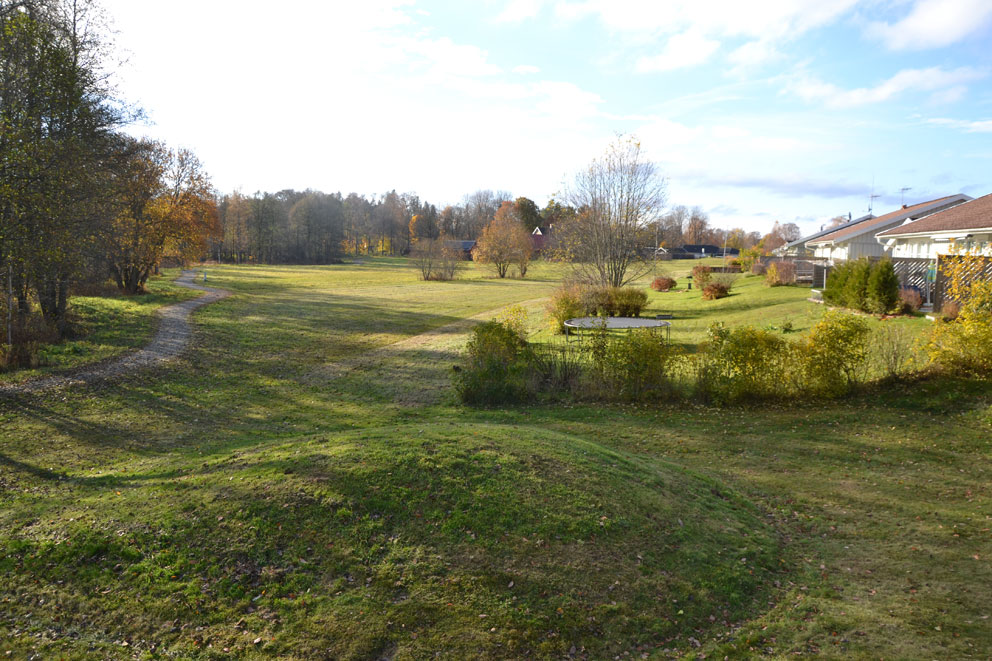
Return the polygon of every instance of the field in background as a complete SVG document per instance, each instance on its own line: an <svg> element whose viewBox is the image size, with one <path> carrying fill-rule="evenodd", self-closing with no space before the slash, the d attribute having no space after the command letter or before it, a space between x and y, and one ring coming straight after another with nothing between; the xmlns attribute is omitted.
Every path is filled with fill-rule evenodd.
<svg viewBox="0 0 992 661"><path fill-rule="evenodd" d="M126 658L137 655L382 658L441 656L449 658L635 656L784 657L987 658L992 646L989 544L992 539L989 458L992 448L992 386L962 379L921 382L825 404L753 408L569 406L480 411L458 407L450 391L450 375L473 319L487 319L507 305L523 304L540 339L547 339L540 307L563 275L559 267L537 263L526 280L496 280L471 264L464 280L423 284L406 260L370 259L361 264L326 267L209 267L207 281L236 295L196 311L197 347L169 370L138 375L117 384L0 401L0 573L11 578L0 587L0 637L13 655ZM673 341L697 343L711 321L806 329L823 313L800 288L764 288L756 278L742 278L729 299L705 303L693 292L651 293L649 314L674 312ZM666 263L673 276L694 262Z"/></svg>

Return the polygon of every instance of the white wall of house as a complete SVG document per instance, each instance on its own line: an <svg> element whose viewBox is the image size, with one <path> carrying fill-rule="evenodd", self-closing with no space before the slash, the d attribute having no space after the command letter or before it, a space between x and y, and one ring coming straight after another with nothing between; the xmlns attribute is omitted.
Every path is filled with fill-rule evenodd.
<svg viewBox="0 0 992 661"><path fill-rule="evenodd" d="M892 239L887 242L893 258L924 258L935 259L940 255L951 254L956 249L961 249L969 246L968 239L958 234L945 233L928 236L921 236ZM992 256L992 232L975 232L970 240L970 246L980 251L987 256Z"/></svg>

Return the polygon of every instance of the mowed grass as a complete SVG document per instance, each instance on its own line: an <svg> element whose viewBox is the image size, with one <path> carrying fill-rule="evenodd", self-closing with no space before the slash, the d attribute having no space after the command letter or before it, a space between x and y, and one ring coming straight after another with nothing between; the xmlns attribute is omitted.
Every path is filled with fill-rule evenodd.
<svg viewBox="0 0 992 661"><path fill-rule="evenodd" d="M221 267L208 269L208 283L232 289L235 296L197 311L197 347L170 369L138 374L120 383L0 401L0 573L0 650L19 656L82 658L383 658L660 657L988 658L992 648L990 457L992 453L992 390L987 383L961 380L920 382L833 403L739 409L696 407L533 407L488 412L456 406L448 380L472 317L485 318L504 306L523 301L535 329L543 326L539 308L563 272L542 264L524 281L496 281L473 267L459 283L421 283L404 259L327 267ZM730 299L704 304L695 292L650 295L652 308L681 307L674 323L697 324L681 340L691 344L718 317L771 325L821 314L800 288L762 288L743 279Z"/></svg>

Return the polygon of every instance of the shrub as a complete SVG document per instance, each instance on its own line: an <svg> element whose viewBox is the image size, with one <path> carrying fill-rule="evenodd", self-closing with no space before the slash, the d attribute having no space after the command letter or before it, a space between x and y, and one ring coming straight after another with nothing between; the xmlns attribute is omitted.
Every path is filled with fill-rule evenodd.
<svg viewBox="0 0 992 661"><path fill-rule="evenodd" d="M766 274L767 269L765 265L759 261L755 261L750 267L749 271L752 275L756 275L761 276Z"/></svg>
<svg viewBox="0 0 992 661"><path fill-rule="evenodd" d="M525 401L530 395L528 366L530 350L517 331L508 325L497 321L492 321L477 325L468 343L465 365L456 372L456 389L462 402L477 406L487 406Z"/></svg>
<svg viewBox="0 0 992 661"><path fill-rule="evenodd" d="M866 287L865 300L862 307L877 314L884 314L893 311L899 298L900 283L891 261L886 258L872 265Z"/></svg>
<svg viewBox="0 0 992 661"><path fill-rule="evenodd" d="M870 331L867 321L852 315L836 311L828 311L805 338L799 342L795 354L799 380L797 388L809 394L827 397L836 397L848 392L853 385L865 379L868 365Z"/></svg>
<svg viewBox="0 0 992 661"><path fill-rule="evenodd" d="M765 281L768 286L781 286L794 284L796 279L796 269L793 262L785 261L777 261L771 263L767 268L765 276Z"/></svg>
<svg viewBox="0 0 992 661"><path fill-rule="evenodd" d="M915 313L919 310L923 303L922 295L918 289L914 288L902 287L899 292L899 299L901 306L902 312L909 314Z"/></svg>
<svg viewBox="0 0 992 661"><path fill-rule="evenodd" d="M842 298L844 307L868 312L867 294L868 282L871 272L871 263L866 257L853 262L846 280Z"/></svg>
<svg viewBox="0 0 992 661"><path fill-rule="evenodd" d="M943 321L948 322L956 320L960 314L961 306L957 301L949 300L943 303L941 307L941 317Z"/></svg>
<svg viewBox="0 0 992 661"><path fill-rule="evenodd" d="M665 276L659 276L654 279L650 285L653 290L661 292L666 292L676 287L677 283L675 279Z"/></svg>
<svg viewBox="0 0 992 661"><path fill-rule="evenodd" d="M894 378L906 371L913 369L917 363L912 333L905 326L887 323L874 330L871 339L871 358L874 364L874 373L887 378Z"/></svg>
<svg viewBox="0 0 992 661"><path fill-rule="evenodd" d="M528 316L526 311L521 305L513 305L500 312L494 320L499 323L514 331L521 340L525 340L527 335L526 329L527 319Z"/></svg>
<svg viewBox="0 0 992 661"><path fill-rule="evenodd" d="M710 340L702 345L698 358L697 395L706 401L718 403L734 403L751 400L779 399L788 395L787 385L789 381L784 375L788 365L789 343L773 333L748 326L727 329L720 325L709 328Z"/></svg>
<svg viewBox="0 0 992 661"><path fill-rule="evenodd" d="M616 316L616 302L610 287L587 287L583 289L583 306L585 315L612 316Z"/></svg>
<svg viewBox="0 0 992 661"><path fill-rule="evenodd" d="M545 308L552 328L555 333L565 333L564 322L569 319L579 317L585 314L582 288L577 285L564 285L553 293Z"/></svg>
<svg viewBox="0 0 992 661"><path fill-rule="evenodd" d="M549 392L559 395L569 394L576 390L587 363L584 357L582 345L578 343L567 343L563 344L539 345L534 349L532 358L534 389L541 392Z"/></svg>
<svg viewBox="0 0 992 661"><path fill-rule="evenodd" d="M828 274L825 287L823 291L823 299L830 304L843 306L845 303L844 293L846 289L846 283L851 271L852 263L846 262L833 267Z"/></svg>
<svg viewBox="0 0 992 661"><path fill-rule="evenodd" d="M729 296L729 288L723 283L714 282L704 286L702 293L702 298L705 300L716 300Z"/></svg>
<svg viewBox="0 0 992 661"><path fill-rule="evenodd" d="M926 348L931 362L936 368L950 371L986 377L992 374L992 281L974 282L969 286L968 297L953 320L946 323L935 324L927 341Z"/></svg>
<svg viewBox="0 0 992 661"><path fill-rule="evenodd" d="M595 385L607 388L608 398L630 401L671 397L675 392L672 376L672 368L677 355L675 348L664 340L660 334L649 329L638 329L618 337L610 337L606 331L595 332L592 343L593 366L597 377Z"/></svg>
<svg viewBox="0 0 992 661"><path fill-rule="evenodd" d="M741 266L742 272L749 272L754 273L753 269L755 264L760 263L760 258L762 254L761 248L755 247L741 250L739 259Z"/></svg>
<svg viewBox="0 0 992 661"><path fill-rule="evenodd" d="M739 270L743 270L742 267L742 263L740 259L734 258L735 259L731 259L728 263L728 266L737 268Z"/></svg>
<svg viewBox="0 0 992 661"><path fill-rule="evenodd" d="M4 371L20 369L30 369L38 367L41 363L41 343L34 341L27 341L13 344L14 345L0 344L0 372Z"/></svg>
<svg viewBox="0 0 992 661"><path fill-rule="evenodd" d="M701 265L697 265L692 270L691 274L695 284L698 289L702 289L711 281L712 270L709 266Z"/></svg>
<svg viewBox="0 0 992 661"><path fill-rule="evenodd" d="M613 303L618 315L626 317L639 317L648 300L647 292L639 288L631 287L611 289L610 293L613 299Z"/></svg>

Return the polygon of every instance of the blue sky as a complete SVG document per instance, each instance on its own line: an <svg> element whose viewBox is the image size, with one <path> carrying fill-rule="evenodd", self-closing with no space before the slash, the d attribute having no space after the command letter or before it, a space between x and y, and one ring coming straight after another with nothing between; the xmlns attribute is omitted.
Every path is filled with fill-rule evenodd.
<svg viewBox="0 0 992 661"><path fill-rule="evenodd" d="M132 131L196 150L221 190L316 189L374 194L391 189L414 192L437 204L452 203L478 188L505 189L544 204L575 171L600 154L616 132L633 133L669 179L669 203L703 207L717 226L766 231L776 219L811 230L838 214L863 215L874 180L876 214L898 206L903 186L907 204L961 191L976 196L992 191L992 0L781 0L753 3L719 0L538 0L313 2L286 0L280 3L176 0L167 4L105 0L127 60L116 73L122 94L145 108L151 122Z"/></svg>

